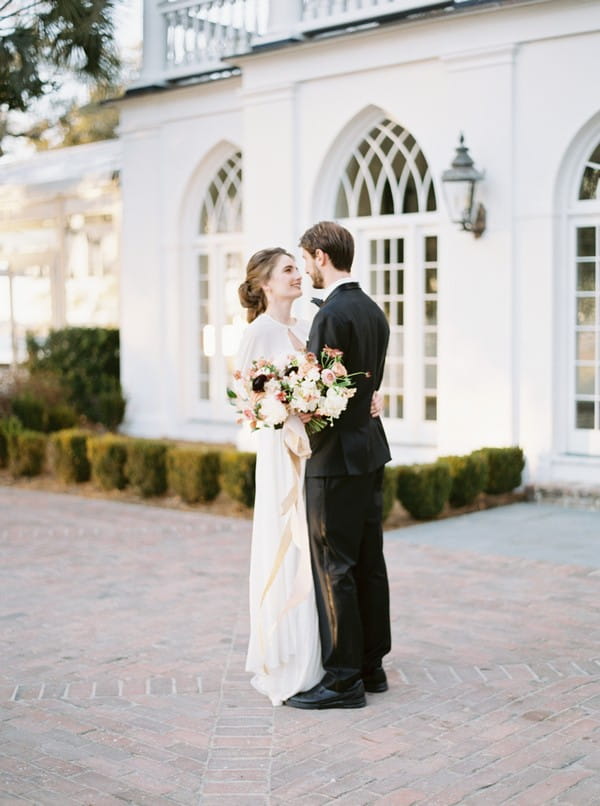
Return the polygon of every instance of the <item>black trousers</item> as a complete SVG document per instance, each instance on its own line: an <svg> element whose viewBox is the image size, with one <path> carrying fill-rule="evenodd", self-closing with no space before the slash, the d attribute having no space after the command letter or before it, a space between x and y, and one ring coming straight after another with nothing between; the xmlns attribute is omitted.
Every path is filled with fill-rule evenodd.
<svg viewBox="0 0 600 806"><path fill-rule="evenodd" d="M322 648L322 661L326 674L323 682L329 687L341 691L349 687L364 673L376 668L391 648L388 578L383 553L382 508L383 468L365 475L336 477L305 477L309 534Z"/></svg>

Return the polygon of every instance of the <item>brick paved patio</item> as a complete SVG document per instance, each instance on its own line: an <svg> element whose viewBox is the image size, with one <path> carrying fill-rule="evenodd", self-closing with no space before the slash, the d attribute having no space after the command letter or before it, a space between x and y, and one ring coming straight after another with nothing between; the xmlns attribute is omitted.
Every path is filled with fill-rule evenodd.
<svg viewBox="0 0 600 806"><path fill-rule="evenodd" d="M394 650L386 660L391 686L389 693L368 696L368 707L357 711L305 712L283 707L274 710L250 688L243 667L247 635L246 586L250 525L248 521L11 488L0 488L1 587L0 626L0 804L121 804L298 804L485 805L600 804L600 570L596 567L551 563L410 543L410 533L387 539L386 551L391 579Z"/></svg>

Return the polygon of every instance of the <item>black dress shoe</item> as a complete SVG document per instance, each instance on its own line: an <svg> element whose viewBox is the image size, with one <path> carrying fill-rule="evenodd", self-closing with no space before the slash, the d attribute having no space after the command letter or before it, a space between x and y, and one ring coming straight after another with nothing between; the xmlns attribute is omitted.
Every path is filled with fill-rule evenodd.
<svg viewBox="0 0 600 806"><path fill-rule="evenodd" d="M366 700L362 680L358 680L347 690L340 692L325 687L321 682L306 692L301 692L286 700L285 704L292 707L303 709L311 709L358 708L366 706Z"/></svg>
<svg viewBox="0 0 600 806"><path fill-rule="evenodd" d="M363 673L362 678L365 690L370 693L381 693L388 690L388 686L386 674L382 667L379 667L371 671Z"/></svg>

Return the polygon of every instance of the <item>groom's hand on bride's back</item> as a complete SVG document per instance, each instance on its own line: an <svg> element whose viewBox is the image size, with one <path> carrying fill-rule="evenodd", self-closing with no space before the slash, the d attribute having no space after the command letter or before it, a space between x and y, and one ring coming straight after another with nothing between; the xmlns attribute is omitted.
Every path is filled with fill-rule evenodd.
<svg viewBox="0 0 600 806"><path fill-rule="evenodd" d="M381 416L383 412L384 404L383 396L378 390L374 391L372 396L370 409L370 413L373 418L376 418Z"/></svg>

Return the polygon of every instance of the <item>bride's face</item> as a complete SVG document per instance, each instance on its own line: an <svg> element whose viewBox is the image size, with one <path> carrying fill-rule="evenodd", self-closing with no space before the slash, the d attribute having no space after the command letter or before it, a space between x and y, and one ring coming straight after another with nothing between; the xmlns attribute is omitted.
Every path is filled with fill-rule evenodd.
<svg viewBox="0 0 600 806"><path fill-rule="evenodd" d="M268 280L263 287L268 299L276 301L277 300L296 299L302 295L302 276L293 259L287 255L281 255L278 259Z"/></svg>

